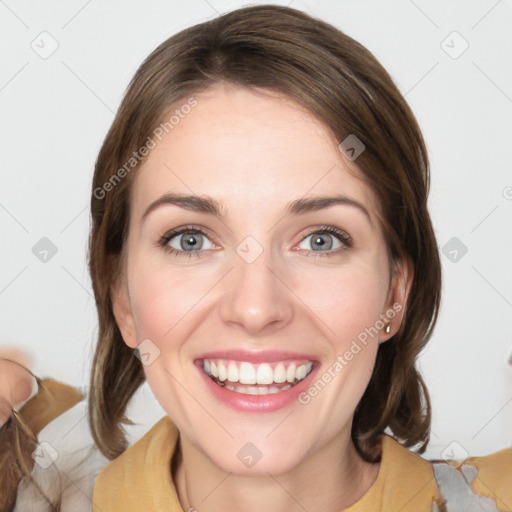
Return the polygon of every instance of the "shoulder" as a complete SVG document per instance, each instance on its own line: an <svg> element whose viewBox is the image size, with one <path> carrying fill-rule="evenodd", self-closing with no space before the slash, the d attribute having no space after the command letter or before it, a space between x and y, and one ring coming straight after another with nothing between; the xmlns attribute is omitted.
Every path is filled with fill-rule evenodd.
<svg viewBox="0 0 512 512"><path fill-rule="evenodd" d="M432 464L417 453L402 445L399 441L389 434L384 434L382 438L382 455L380 471L376 481L362 503L365 507L356 509L353 512L361 510L399 510L403 512L431 512L433 503L441 499L439 490L435 482Z"/></svg>
<svg viewBox="0 0 512 512"><path fill-rule="evenodd" d="M179 433L177 428L168 416L164 416L140 439L102 469L96 480L93 497L93 512L103 512L121 510L128 512L144 509L159 510L180 510L178 501L170 473L170 462L178 441Z"/></svg>
<svg viewBox="0 0 512 512"><path fill-rule="evenodd" d="M351 512L358 512L364 510L400 510L404 512L449 512L457 509L466 512L512 512L512 448L505 449L486 456L468 458L462 461L454 460L429 460L404 446L392 436L385 434L383 438L381 468L376 481L369 491Z"/></svg>
<svg viewBox="0 0 512 512"><path fill-rule="evenodd" d="M437 484L447 505L454 504L464 504L464 510L470 511L478 511L497 512L512 511L512 448L507 448L484 456L470 457L463 460L431 460Z"/></svg>

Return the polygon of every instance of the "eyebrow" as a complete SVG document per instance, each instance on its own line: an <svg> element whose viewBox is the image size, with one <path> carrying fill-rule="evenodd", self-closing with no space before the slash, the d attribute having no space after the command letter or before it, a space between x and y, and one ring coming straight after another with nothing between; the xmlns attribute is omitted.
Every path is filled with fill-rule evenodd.
<svg viewBox="0 0 512 512"><path fill-rule="evenodd" d="M186 195L174 193L167 193L151 203L144 212L141 218L142 223L150 212L164 205L173 205L190 211L209 214L221 219L225 218L226 205L208 196L190 195ZM319 211L335 205L345 205L354 207L364 214L373 227L373 223L371 217L367 209L358 201L342 194L332 196L322 196L296 199L286 204L284 211L284 216L294 215L295 216L302 215L307 213Z"/></svg>

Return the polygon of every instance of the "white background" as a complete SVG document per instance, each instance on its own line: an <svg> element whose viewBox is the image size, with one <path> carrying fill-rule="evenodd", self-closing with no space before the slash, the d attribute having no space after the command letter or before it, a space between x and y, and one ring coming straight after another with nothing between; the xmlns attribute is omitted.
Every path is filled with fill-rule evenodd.
<svg viewBox="0 0 512 512"><path fill-rule="evenodd" d="M512 177L511 173L512 119L512 5L510 1L326 1L305 2L287 0L287 4L330 22L366 46L388 70L419 119L432 161L432 186L429 205L441 249L454 236L467 247L467 253L454 262L442 253L444 276L442 310L434 336L418 361L432 398L433 414L431 442L424 458L441 458L447 445L480 456L512 445L512 367L507 361L512 352L512 240ZM245 4L220 1L49 1L42 3L8 0L0 2L0 43L2 50L0 85L1 125L0 252L0 344L21 346L33 355L37 375L53 377L81 387L87 385L97 326L95 306L86 265L90 186L95 159L127 84L144 58L160 43L179 30ZM141 417L144 429L163 413L153 401L149 413L139 407L153 398L146 388L133 414ZM58 251L46 264L37 259L31 249L44 236L56 245ZM44 60L30 45L51 48L52 39L59 44L55 52ZM451 57L463 50L464 39L470 47L456 59Z"/></svg>

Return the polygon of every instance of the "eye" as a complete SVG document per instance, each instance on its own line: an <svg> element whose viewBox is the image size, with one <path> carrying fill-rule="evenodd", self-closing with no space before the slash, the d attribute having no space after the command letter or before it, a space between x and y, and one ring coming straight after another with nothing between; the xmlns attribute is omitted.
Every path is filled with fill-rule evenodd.
<svg viewBox="0 0 512 512"><path fill-rule="evenodd" d="M209 239L207 233L200 228L195 226L183 226L172 231L161 237L157 244L166 251L176 256L195 257L200 257L204 251L200 249L213 249L214 245ZM311 238L310 242L313 249L306 248L299 246L299 249L310 253L314 253L314 256L331 256L339 253L353 246L353 240L347 233L333 226L322 226L312 231L302 239L301 244L308 244L307 240Z"/></svg>
<svg viewBox="0 0 512 512"><path fill-rule="evenodd" d="M213 245L203 230L199 228L191 226L183 226L165 235L160 239L159 244L161 246L167 251L176 256L186 256L190 257L195 256L199 256L198 252L202 252L201 249L212 249Z"/></svg>
<svg viewBox="0 0 512 512"><path fill-rule="evenodd" d="M313 231L302 240L301 244L311 245L312 249L299 246L300 249L316 253L314 256L330 256L353 246L353 240L349 235L343 231L333 226L324 226Z"/></svg>

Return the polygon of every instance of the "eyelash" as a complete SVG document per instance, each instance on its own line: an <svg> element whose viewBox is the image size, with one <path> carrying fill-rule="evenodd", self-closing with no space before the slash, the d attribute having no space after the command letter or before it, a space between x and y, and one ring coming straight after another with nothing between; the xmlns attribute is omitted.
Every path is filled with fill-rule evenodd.
<svg viewBox="0 0 512 512"><path fill-rule="evenodd" d="M180 227L161 237L157 245L173 256L193 258L191 257L201 257L200 253L205 251L183 251L175 249L167 245L172 238L183 233L196 234L201 234L208 238L208 234L202 229L198 227L189 225ZM321 226L311 231L302 238L300 242L312 234L322 234L326 233L336 235L338 239L345 246L339 249L328 251L313 251L305 250L309 253L314 253L312 257L329 257L337 254L353 246L353 240L347 233L333 226Z"/></svg>

